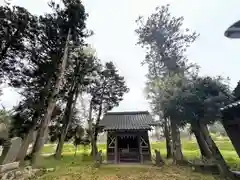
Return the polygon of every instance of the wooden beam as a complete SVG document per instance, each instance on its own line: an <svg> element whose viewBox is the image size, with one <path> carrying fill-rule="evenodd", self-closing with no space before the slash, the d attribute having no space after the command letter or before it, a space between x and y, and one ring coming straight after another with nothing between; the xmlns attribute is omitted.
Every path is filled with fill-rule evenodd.
<svg viewBox="0 0 240 180"><path fill-rule="evenodd" d="M148 132L146 132L147 137L147 141L149 153L149 159L151 162L152 157L151 152L150 142L149 139Z"/></svg>
<svg viewBox="0 0 240 180"><path fill-rule="evenodd" d="M110 142L108 146L109 148L114 146L115 148L116 138L117 137L113 137L109 136L109 138Z"/></svg>
<svg viewBox="0 0 240 180"><path fill-rule="evenodd" d="M108 150L109 137L109 133L107 131L107 137L106 150L106 161L108 162L109 161L108 154L109 153Z"/></svg>
<svg viewBox="0 0 240 180"><path fill-rule="evenodd" d="M142 148L141 145L141 137L138 133L138 137L139 151L140 159L140 163L143 163Z"/></svg>
<svg viewBox="0 0 240 180"><path fill-rule="evenodd" d="M140 143L141 147L146 148L150 147L149 146L147 142L145 141L143 137L145 136L140 136ZM144 144L145 144L145 145L144 146Z"/></svg>
<svg viewBox="0 0 240 180"><path fill-rule="evenodd" d="M118 162L118 144L117 146L118 142L118 136L115 136L115 146L114 153L115 161L116 165Z"/></svg>

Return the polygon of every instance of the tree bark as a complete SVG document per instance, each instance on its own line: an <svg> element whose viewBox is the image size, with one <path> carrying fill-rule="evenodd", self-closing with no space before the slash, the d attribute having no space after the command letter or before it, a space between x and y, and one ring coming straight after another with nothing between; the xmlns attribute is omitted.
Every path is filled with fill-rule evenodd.
<svg viewBox="0 0 240 180"><path fill-rule="evenodd" d="M45 135L47 135L48 127L48 126L50 122L53 110L54 110L57 99L57 94L58 96L59 91L62 81L66 67L68 56L68 44L70 40L71 30L72 29L69 29L67 38L65 46L64 54L63 56L59 75L56 81L54 89L51 97L49 98L48 105L46 112L44 116L44 119L41 121L40 128L37 135L36 141L33 148L32 158L31 161L32 165L36 165L37 159L40 153L40 151L43 145L44 145Z"/></svg>
<svg viewBox="0 0 240 180"><path fill-rule="evenodd" d="M21 148L16 159L16 160L20 162L20 165L23 165L24 164L24 160L26 156L29 146L32 140L33 135L35 130L35 126L33 127L32 127L26 135L24 139L23 140L23 144L22 142Z"/></svg>
<svg viewBox="0 0 240 180"><path fill-rule="evenodd" d="M55 158L59 160L61 157L63 147L65 138L67 134L69 127L71 123L71 120L73 111L73 107L75 106L78 95L78 90L76 93L77 87L73 89L68 98L67 104L66 107L63 118L63 126L61 132L60 138L57 146L55 154ZM76 95L74 99L74 94Z"/></svg>
<svg viewBox="0 0 240 180"><path fill-rule="evenodd" d="M63 148L64 142L67 132L69 125L68 123L66 124L67 123L63 124L62 130L61 131L61 135L60 135L58 143L56 148L55 155L54 154L55 159L60 160Z"/></svg>
<svg viewBox="0 0 240 180"><path fill-rule="evenodd" d="M200 124L200 129L203 134L204 138L212 152L213 156L216 161L216 163L218 166L219 170L221 174L224 178L224 179L229 180L227 179L232 180L236 179L234 175L229 169L229 168L224 159L222 155L217 146L211 137L207 127L206 125Z"/></svg>
<svg viewBox="0 0 240 180"><path fill-rule="evenodd" d="M79 91L78 82L77 84L76 74L79 73L81 63L79 60L74 70L74 74L71 79L72 83L71 82L71 87L69 93L67 103L64 114L63 119L63 127L61 131L61 133L58 144L56 149L55 156L56 159L60 159L61 157L63 147L65 138L67 134L68 130L69 127L71 123L72 113L73 107L75 107L75 106ZM74 97L75 94L75 99Z"/></svg>
<svg viewBox="0 0 240 180"><path fill-rule="evenodd" d="M91 145L91 150L92 148L91 153L91 154L94 160L96 159L97 151L98 150L97 145L97 141L96 143L95 138L93 138Z"/></svg>
<svg viewBox="0 0 240 180"><path fill-rule="evenodd" d="M97 154L98 150L97 145L97 141L99 130L99 123L101 118L102 112L102 99L100 103L98 115L95 127L94 136L94 140L93 144L94 142L93 146L94 150L93 152L97 153L95 155Z"/></svg>
<svg viewBox="0 0 240 180"><path fill-rule="evenodd" d="M206 142L202 133L200 130L200 127L196 125L193 125L192 123L192 130L196 138L198 145L199 146L202 157L209 159L213 158L212 157L212 153Z"/></svg>
<svg viewBox="0 0 240 180"><path fill-rule="evenodd" d="M171 138L169 128L167 120L168 121L166 118L164 121L164 133L166 141L167 158L172 158L172 151Z"/></svg>
<svg viewBox="0 0 240 180"><path fill-rule="evenodd" d="M93 123L92 118L93 104L92 99L90 103L89 114L89 118L88 122L89 128L89 133L91 144L91 153L90 153L93 157L95 160L96 151L95 153L96 148L94 147L96 144L94 140L93 128L92 123Z"/></svg>
<svg viewBox="0 0 240 180"><path fill-rule="evenodd" d="M172 135L171 138L172 136L173 150L173 157L174 163L177 163L178 161L182 161L184 160L183 156L181 143L180 134L179 128L178 128L176 123L174 122L176 121L171 119L170 122L171 120L171 131Z"/></svg>
<svg viewBox="0 0 240 180"><path fill-rule="evenodd" d="M38 124L37 121L39 117L39 112L41 107L44 106L44 95L48 88L49 88L50 84L50 80L49 80L46 85L44 89L40 94L40 99L39 104L36 105L35 110L35 111L32 118L33 124L33 126L31 127L23 140L23 142L20 150L18 154L17 159L20 163L20 165L22 165L26 156L29 146L32 140L31 137L33 137L34 132ZM35 145L36 140L35 138L35 141L33 142ZM33 150L32 148L31 157L32 155Z"/></svg>

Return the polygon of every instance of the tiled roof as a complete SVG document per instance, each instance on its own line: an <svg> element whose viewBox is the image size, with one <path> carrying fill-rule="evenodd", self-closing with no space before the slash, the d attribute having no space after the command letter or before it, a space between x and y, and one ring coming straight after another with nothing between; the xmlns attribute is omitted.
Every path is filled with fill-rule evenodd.
<svg viewBox="0 0 240 180"><path fill-rule="evenodd" d="M106 113L102 120L101 120L99 125L103 127L105 131L112 130L137 130L139 129L150 130L152 124L153 126L154 122L151 116L148 111L139 111L131 112L133 111L129 112L110 112Z"/></svg>
<svg viewBox="0 0 240 180"><path fill-rule="evenodd" d="M231 108L236 107L240 105L240 101L237 101L235 102L225 106L219 110L222 110L220 111L226 110Z"/></svg>

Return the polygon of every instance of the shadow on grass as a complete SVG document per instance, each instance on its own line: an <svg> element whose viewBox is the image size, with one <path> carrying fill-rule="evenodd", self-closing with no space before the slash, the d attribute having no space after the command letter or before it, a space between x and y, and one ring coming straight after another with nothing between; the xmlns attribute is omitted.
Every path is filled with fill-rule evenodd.
<svg viewBox="0 0 240 180"><path fill-rule="evenodd" d="M93 161L92 157L87 155L79 154L75 156L70 154L66 154L61 157L61 160L57 160L53 157L55 156L43 157L42 157L39 165L41 165L47 167L51 167L66 166L80 166L88 164L91 164Z"/></svg>
<svg viewBox="0 0 240 180"><path fill-rule="evenodd" d="M215 139L213 138L218 146L228 165L230 166L232 170L240 170L240 159L237 154L233 146L228 138L222 139L220 140L216 138ZM187 160L193 160L200 159L200 153L198 145L196 141L192 140L182 139L182 143L183 153ZM155 142L151 143L152 154L155 155L154 151L155 149L160 150L162 157L166 157L166 150L165 141L160 141L162 142ZM64 155L68 155L72 156L72 155L74 151L74 146L71 144L64 144L63 153ZM53 153L55 150L56 145L52 144L51 144L44 146L44 147L42 151L44 153ZM98 149L103 151L104 155L106 151L106 144L98 144ZM78 152L79 155L84 152L84 147L80 146L79 145ZM87 149L87 153L90 153L90 146L88 146Z"/></svg>
<svg viewBox="0 0 240 180"><path fill-rule="evenodd" d="M79 155L75 156L71 155L65 155L59 160L55 160L53 156L47 157L43 157L39 163L46 168L56 168L55 172L50 172L38 178L38 179L43 180L51 180L55 179L64 180L77 180L81 179L88 180L147 180L145 179L154 180L169 180L173 179L182 180L214 180L215 178L210 175L205 175L198 173L194 173L190 168L184 167L180 167L167 164L161 168L149 166L144 167L142 166L131 166L133 167L125 166L118 166L104 165L99 168L94 168L92 158L87 155Z"/></svg>

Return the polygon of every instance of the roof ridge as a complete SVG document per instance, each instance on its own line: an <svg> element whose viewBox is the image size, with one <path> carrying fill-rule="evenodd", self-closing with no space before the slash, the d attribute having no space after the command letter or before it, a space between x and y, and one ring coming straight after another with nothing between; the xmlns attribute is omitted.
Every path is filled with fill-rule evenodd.
<svg viewBox="0 0 240 180"><path fill-rule="evenodd" d="M151 114L147 111L123 111L121 112L108 112L104 115L130 115L145 114Z"/></svg>

